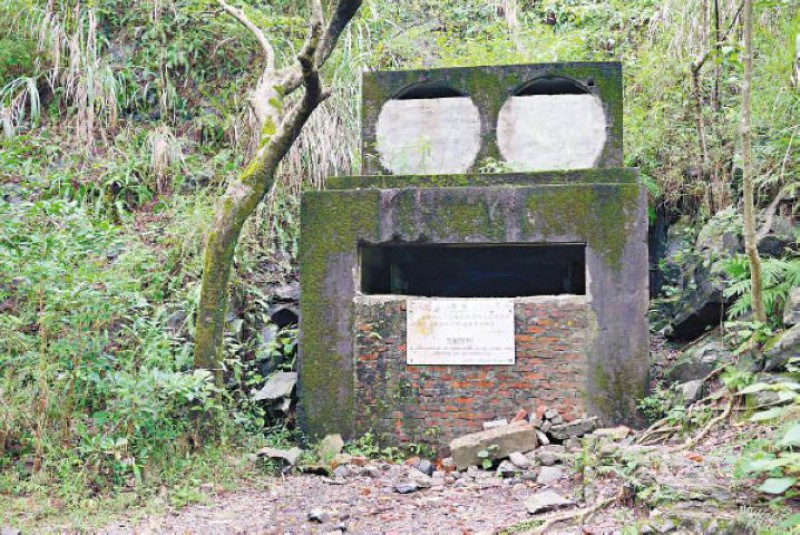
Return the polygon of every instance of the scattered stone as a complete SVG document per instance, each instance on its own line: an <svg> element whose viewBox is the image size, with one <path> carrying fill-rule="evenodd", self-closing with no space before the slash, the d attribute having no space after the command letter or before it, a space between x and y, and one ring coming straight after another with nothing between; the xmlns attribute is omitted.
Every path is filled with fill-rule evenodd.
<svg viewBox="0 0 800 535"><path fill-rule="evenodd" d="M534 418L530 420L530 423L536 427L536 428L540 428L542 425L544 421L543 419L535 418Z"/></svg>
<svg viewBox="0 0 800 535"><path fill-rule="evenodd" d="M568 456L566 449L563 445L549 445L540 448L534 451L529 458L533 457L533 459L539 462L542 466L551 466L564 460Z"/></svg>
<svg viewBox="0 0 800 535"><path fill-rule="evenodd" d="M373 478L380 478L381 474L380 470L374 466L365 466L358 472L362 476Z"/></svg>
<svg viewBox="0 0 800 535"><path fill-rule="evenodd" d="M442 467L447 473L456 469L456 465L455 462L452 457L448 457L443 459L442 458L441 465Z"/></svg>
<svg viewBox="0 0 800 535"><path fill-rule="evenodd" d="M582 444L580 439L571 437L565 440L563 444L568 451L574 451L578 450L582 448Z"/></svg>
<svg viewBox="0 0 800 535"><path fill-rule="evenodd" d="M5 526L1 528L0 529L0 535L21 535L21 530L14 528L6 526Z"/></svg>
<svg viewBox="0 0 800 535"><path fill-rule="evenodd" d="M316 508L311 510L308 514L308 520L314 522L320 523L321 524L327 522L330 518L330 514L326 511L320 508Z"/></svg>
<svg viewBox="0 0 800 535"><path fill-rule="evenodd" d="M556 415L555 417L550 419L550 422L554 425L562 424L563 422L563 417L560 415Z"/></svg>
<svg viewBox="0 0 800 535"><path fill-rule="evenodd" d="M420 488L429 488L433 485L433 481L431 477L421 472L414 468L412 468L407 475L409 481L414 483Z"/></svg>
<svg viewBox="0 0 800 535"><path fill-rule="evenodd" d="M685 404L689 405L701 398L703 390L703 379L697 379L686 382L678 386L679 391L680 391Z"/></svg>
<svg viewBox="0 0 800 535"><path fill-rule="evenodd" d="M499 477L507 478L514 477L518 472L518 468L514 464L507 460L503 460L499 465L496 472Z"/></svg>
<svg viewBox="0 0 800 535"><path fill-rule="evenodd" d="M595 429L592 434L599 437L607 437L615 441L619 441L623 440L629 436L631 429L623 425L614 427Z"/></svg>
<svg viewBox="0 0 800 535"><path fill-rule="evenodd" d="M521 423L488 430L459 437L450 442L450 450L457 467L461 469L481 463L483 459L477 455L483 450L488 451L490 459L504 459L511 453L517 451L529 451L535 449L537 445L535 428L529 424Z"/></svg>
<svg viewBox="0 0 800 535"><path fill-rule="evenodd" d="M434 467L432 463L428 460L422 459L419 463L415 468L424 474L428 476L432 476L434 471Z"/></svg>
<svg viewBox="0 0 800 535"><path fill-rule="evenodd" d="M529 460L525 456L525 455L519 452L514 452L509 455L509 461L516 467L522 469L528 468L531 464Z"/></svg>
<svg viewBox="0 0 800 535"><path fill-rule="evenodd" d="M291 396L297 382L298 376L297 372L275 372L269 378L261 389L254 396L254 400L259 401L265 400L272 401Z"/></svg>
<svg viewBox="0 0 800 535"><path fill-rule="evenodd" d="M551 429L552 425L552 424L549 420L545 420L539 427L539 428L542 432L546 433Z"/></svg>
<svg viewBox="0 0 800 535"><path fill-rule="evenodd" d="M343 479L348 477L351 473L350 469L345 465L338 465L334 470L332 475L336 478Z"/></svg>
<svg viewBox="0 0 800 535"><path fill-rule="evenodd" d="M548 409L544 414L545 418L551 420L555 418L560 415L557 410L553 409Z"/></svg>
<svg viewBox="0 0 800 535"><path fill-rule="evenodd" d="M597 425L597 417L590 417L592 418L578 419L568 423L552 426L549 431L549 436L558 440L565 440L572 438L580 437L593 431Z"/></svg>
<svg viewBox="0 0 800 535"><path fill-rule="evenodd" d="M320 443L318 447L318 454L323 460L332 459L341 452L344 446L344 442L340 434L332 434L326 436Z"/></svg>
<svg viewBox="0 0 800 535"><path fill-rule="evenodd" d="M565 498L554 492L549 490L545 490L532 495L526 502L526 508L529 514L535 514L548 511L557 508L575 504L572 500Z"/></svg>
<svg viewBox="0 0 800 535"><path fill-rule="evenodd" d="M483 429L486 430L493 429L499 427L508 426L508 420L504 418L502 419L493 420L482 423Z"/></svg>
<svg viewBox="0 0 800 535"><path fill-rule="evenodd" d="M281 460L290 466L295 466L303 452L300 448L296 447L286 450L268 447L264 447L256 452L257 457L264 457L272 459L277 459Z"/></svg>
<svg viewBox="0 0 800 535"><path fill-rule="evenodd" d="M559 467L551 466L543 466L540 470L536 482L539 484L544 485L548 485L557 481L565 477L565 473L563 469Z"/></svg>
<svg viewBox="0 0 800 535"><path fill-rule="evenodd" d="M535 411L535 418L539 420L544 420L545 418L545 414L548 410L547 406L542 405L538 405Z"/></svg>
<svg viewBox="0 0 800 535"><path fill-rule="evenodd" d="M800 352L800 324L797 324L785 331L766 353L766 357L764 370L770 372L783 371L790 358L797 356Z"/></svg>
<svg viewBox="0 0 800 535"><path fill-rule="evenodd" d="M539 445L549 445L550 443L549 439L546 434L546 433L538 429L537 428L536 433Z"/></svg>
<svg viewBox="0 0 800 535"><path fill-rule="evenodd" d="M420 488L418 484L414 482L403 482L394 486L395 493L404 494L409 494L418 491Z"/></svg>

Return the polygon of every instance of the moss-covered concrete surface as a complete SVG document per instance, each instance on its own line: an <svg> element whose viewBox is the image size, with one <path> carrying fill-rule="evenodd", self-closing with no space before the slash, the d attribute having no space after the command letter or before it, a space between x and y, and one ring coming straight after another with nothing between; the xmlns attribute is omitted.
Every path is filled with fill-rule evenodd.
<svg viewBox="0 0 800 535"><path fill-rule="evenodd" d="M356 190L307 192L303 197L300 257L302 294L301 306L300 424L311 437L333 432L352 434L355 412L361 409L354 405L354 326L353 302L357 289L359 243L397 242L420 243L586 243L587 292L590 304L588 363L589 376L585 388L588 412L601 416L605 423L636 423L635 400L645 393L647 373L647 302L646 193L641 185L629 182L541 184L532 176L527 186L518 176L517 185L438 187L369 188ZM630 177L632 170L615 170L619 176Z"/></svg>
<svg viewBox="0 0 800 535"><path fill-rule="evenodd" d="M382 165L376 147L376 127L381 109L386 102L415 86L432 85L444 87L461 95L470 97L478 109L481 123L481 146L470 172L477 172L488 161L503 161L498 147L496 130L500 111L507 98L516 94L528 83L538 78L549 77L565 78L574 82L585 91L598 97L602 104L606 119L607 137L605 145L595 166L602 168L622 167L623 142L623 96L621 63L617 62L577 62L573 63L557 63L398 71L386 71L365 73L363 80L362 127L362 154L366 176L390 174Z"/></svg>

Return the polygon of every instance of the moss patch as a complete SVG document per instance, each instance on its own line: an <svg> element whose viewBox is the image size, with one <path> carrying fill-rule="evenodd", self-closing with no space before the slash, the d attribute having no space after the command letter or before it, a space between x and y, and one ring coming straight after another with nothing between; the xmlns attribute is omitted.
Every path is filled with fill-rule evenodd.
<svg viewBox="0 0 800 535"><path fill-rule="evenodd" d="M525 204L527 211L524 223L529 232L540 231L545 238L555 235L573 234L577 237L585 240L600 257L615 271L619 271L621 259L627 239L626 229L631 225L637 211L636 206L639 193L639 185L607 185L595 184L582 186L555 186L544 188L539 188L533 193L528 194Z"/></svg>

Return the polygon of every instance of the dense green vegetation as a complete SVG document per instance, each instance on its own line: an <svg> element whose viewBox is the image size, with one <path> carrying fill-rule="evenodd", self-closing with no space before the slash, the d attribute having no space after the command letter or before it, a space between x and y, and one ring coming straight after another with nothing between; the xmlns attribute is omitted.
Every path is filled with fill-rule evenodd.
<svg viewBox="0 0 800 535"><path fill-rule="evenodd" d="M335 93L314 115L282 167L279 185L246 229L236 256L224 392L218 391L205 373L191 370L192 341L201 270L200 254L215 199L251 154L257 141L246 91L256 83L261 59L254 37L209 0L55 2L0 0L0 443L0 511L19 512L30 508L30 498L52 497L29 513L34 516L89 507L98 496L128 496L132 502L154 494L159 488L233 464L225 454L284 436L249 394L261 381L262 364L280 350L259 337L270 300L264 286L293 278L300 190L323 186L325 176L359 172L359 73L366 68L403 68L569 60L623 60L625 72L625 148L627 165L639 167L650 191L652 210L701 222L725 208L738 205L741 156L737 153L741 67L737 1L719 0L722 42L714 46L713 2L690 0L366 1L325 68ZM797 179L800 168L800 90L791 86L795 36L800 30L799 0L763 0L756 3L754 115L757 204L762 208ZM290 58L303 41L308 13L302 1L246 2L246 13L274 39L280 58ZM797 268L767 281L782 292L768 307L775 318ZM692 85L692 63L707 53L707 58ZM750 305L741 300L735 314L745 313ZM196 415L211 415L201 427ZM177 485L175 500L187 498Z"/></svg>

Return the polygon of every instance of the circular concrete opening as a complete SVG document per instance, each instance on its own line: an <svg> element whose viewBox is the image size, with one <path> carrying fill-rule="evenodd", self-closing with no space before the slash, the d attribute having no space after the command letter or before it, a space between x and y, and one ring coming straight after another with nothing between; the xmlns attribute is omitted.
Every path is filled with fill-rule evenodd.
<svg viewBox="0 0 800 535"><path fill-rule="evenodd" d="M467 172L473 164L480 148L480 116L477 108L471 99L446 86L435 84L421 84L403 91L383 105L376 126L377 149L382 165L393 174L446 174Z"/></svg>
<svg viewBox="0 0 800 535"><path fill-rule="evenodd" d="M524 85L504 103L498 118L497 133L499 149L508 166L516 171L533 171L589 168L594 166L601 154L606 141L606 119L601 101L578 83L570 79L558 77L547 77L534 80Z"/></svg>

